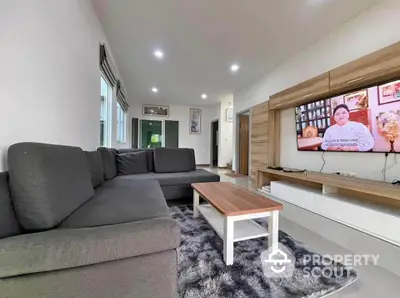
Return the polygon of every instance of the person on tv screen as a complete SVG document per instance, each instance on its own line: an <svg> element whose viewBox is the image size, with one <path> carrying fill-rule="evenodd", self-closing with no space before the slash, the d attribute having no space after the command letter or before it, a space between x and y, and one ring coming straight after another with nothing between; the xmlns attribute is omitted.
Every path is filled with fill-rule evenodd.
<svg viewBox="0 0 400 298"><path fill-rule="evenodd" d="M329 151L370 151L374 146L374 140L369 130L366 126L359 122L349 121L349 108L344 104L340 104L334 109L333 114L336 124L328 128L325 133L323 138L323 142L321 146L322 150Z"/></svg>

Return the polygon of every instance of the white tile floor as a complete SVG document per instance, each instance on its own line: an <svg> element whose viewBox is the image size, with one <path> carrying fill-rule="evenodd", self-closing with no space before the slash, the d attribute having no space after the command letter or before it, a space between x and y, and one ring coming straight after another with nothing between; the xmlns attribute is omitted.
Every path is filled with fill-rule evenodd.
<svg viewBox="0 0 400 298"><path fill-rule="evenodd" d="M400 276L393 273L379 266L371 265L365 266L359 266L355 267L358 273L359 277L357 281L348 287L330 296L333 298L352 298L356 297L369 298L391 298L400 297ZM352 254L363 253L359 251L353 251L347 247L346 243L338 243L323 237L315 232L300 225L291 219L285 217L285 212L281 212L280 221L280 229L284 231L296 239L304 243L309 249L322 254L327 254L331 255L336 254ZM321 221L326 221L330 228L326 235L331 235L335 233L343 233L344 229L349 229L349 234L360 233L360 238L367 237L369 243L372 247L375 241L380 241L372 237L367 236L363 233L354 230L320 216L318 216L318 223L316 220L315 225L321 225ZM243 187L255 191L255 185L247 178L231 178L225 175L225 171L216 169L206 169L221 175L221 181L228 181ZM400 258L400 248L396 248L390 247L390 252L393 256L393 248L399 252L395 251L396 259L392 262L398 262ZM291 209L295 208L304 213L304 210L295 206L291 205ZM309 218L316 218L314 214Z"/></svg>

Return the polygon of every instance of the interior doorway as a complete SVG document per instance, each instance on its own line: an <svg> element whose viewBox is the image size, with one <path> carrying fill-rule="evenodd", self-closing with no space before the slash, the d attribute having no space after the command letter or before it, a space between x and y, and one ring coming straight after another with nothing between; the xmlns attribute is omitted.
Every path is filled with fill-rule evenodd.
<svg viewBox="0 0 400 298"><path fill-rule="evenodd" d="M218 147L219 133L219 120L216 120L211 123L211 155L210 153L211 158L210 162L210 166L214 167L218 167L218 153L219 145Z"/></svg>
<svg viewBox="0 0 400 298"><path fill-rule="evenodd" d="M169 120L165 120L165 147L172 148L179 148L179 121Z"/></svg>
<svg viewBox="0 0 400 298"><path fill-rule="evenodd" d="M239 139L239 151L238 149L239 155L238 159L239 161L238 170L239 174L245 175L249 175L249 155L250 147L249 149L250 131L250 112L246 112L238 115L239 125L238 133Z"/></svg>
<svg viewBox="0 0 400 298"><path fill-rule="evenodd" d="M138 140L139 142L139 119L137 118L132 118L132 127L131 134L132 132L131 141L132 145L131 143L133 149L138 149L139 147Z"/></svg>

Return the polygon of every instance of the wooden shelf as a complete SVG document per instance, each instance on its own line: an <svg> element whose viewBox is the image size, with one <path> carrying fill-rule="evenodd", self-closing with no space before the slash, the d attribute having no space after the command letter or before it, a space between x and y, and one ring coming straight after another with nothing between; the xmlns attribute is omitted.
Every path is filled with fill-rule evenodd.
<svg viewBox="0 0 400 298"><path fill-rule="evenodd" d="M253 220L243 220L235 222L234 227L234 242L246 240L255 238L264 237L268 236L268 231L263 227L257 223ZM224 239L224 216L219 213L215 208L208 204L204 205L197 206L198 211L206 218L208 222L222 239Z"/></svg>
<svg viewBox="0 0 400 298"><path fill-rule="evenodd" d="M257 180L258 188L271 182L281 180L308 186L320 189L326 193L340 193L357 199L391 207L400 208L400 186L396 186L386 182L359 178L342 176L334 174L328 174L308 171L303 173L286 172L269 169L262 169L258 171Z"/></svg>

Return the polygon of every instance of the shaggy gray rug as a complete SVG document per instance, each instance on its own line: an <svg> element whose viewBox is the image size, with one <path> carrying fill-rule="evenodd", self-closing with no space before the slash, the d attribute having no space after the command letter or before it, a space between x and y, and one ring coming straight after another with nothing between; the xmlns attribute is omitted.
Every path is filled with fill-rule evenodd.
<svg viewBox="0 0 400 298"><path fill-rule="evenodd" d="M223 242L203 217L193 218L192 206L176 206L170 208L171 216L180 223L182 233L182 242L178 250L179 298L215 298L219 297L230 298L296 298L301 297L314 298L327 296L349 285L357 279L356 271L345 268L342 264L336 263L331 264L332 275L327 277L326 275L313 277L304 273L302 269L306 267L320 267L314 269L321 270L326 266L313 265L305 261L305 256L309 257L316 254L306 249L304 245L283 232L279 230L279 242L285 246L296 257L295 273L292 278L284 279L269 279L264 276L261 265L260 254L267 249L267 242L265 238L254 239L235 243L234 265L230 266L225 265L222 254ZM257 220L262 226L267 226L266 220ZM341 270L339 277L334 272Z"/></svg>

